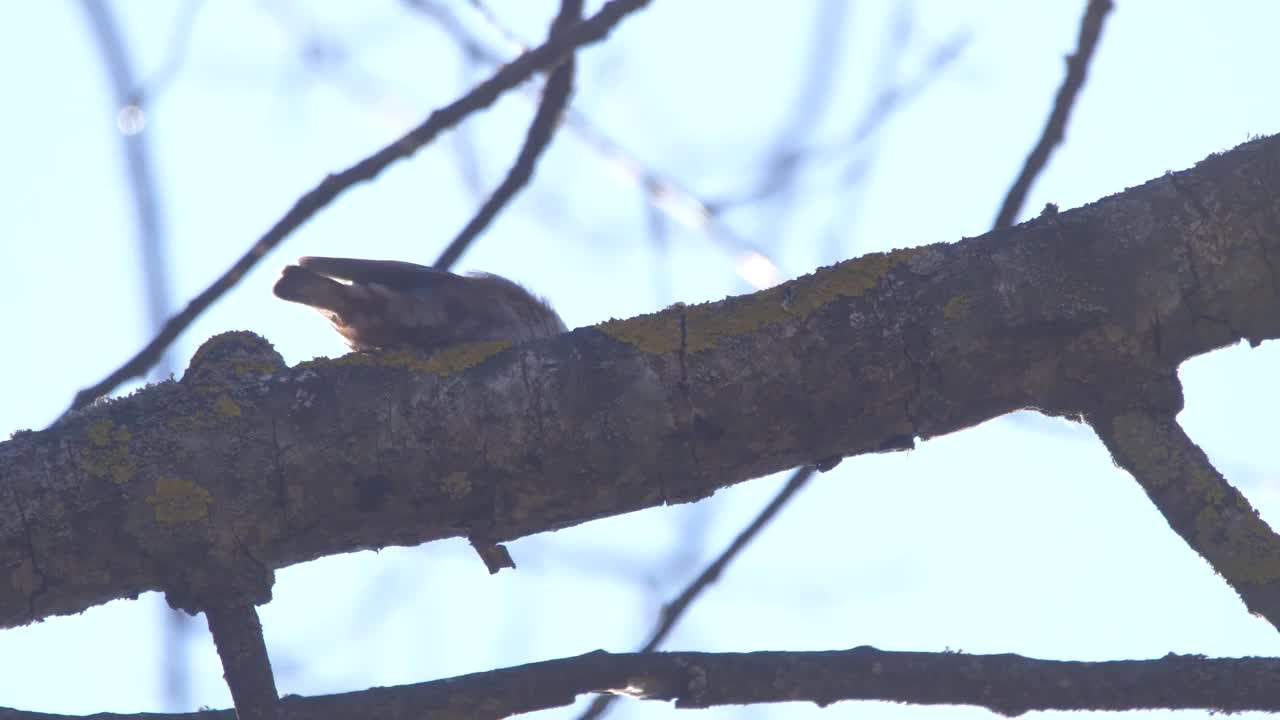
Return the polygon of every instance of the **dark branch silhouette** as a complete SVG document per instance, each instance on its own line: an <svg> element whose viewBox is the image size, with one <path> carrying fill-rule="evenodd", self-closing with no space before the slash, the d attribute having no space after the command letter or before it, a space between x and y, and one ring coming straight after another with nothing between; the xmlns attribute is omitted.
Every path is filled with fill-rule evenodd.
<svg viewBox="0 0 1280 720"><path fill-rule="evenodd" d="M702 235L733 256L736 273L755 288L767 287L779 281L776 263L760 245L730 227L720 217L713 203L706 202L674 179L659 172L609 136L587 116L569 104L560 117L561 123L617 174L627 179L642 193L649 206L675 222ZM436 4L422 0L402 0L407 7L433 20L453 36L467 57L493 64L505 62L502 57L471 37L456 17ZM510 30L498 23L498 19L483 6L476 6L485 19L511 43L524 47Z"/></svg>
<svg viewBox="0 0 1280 720"><path fill-rule="evenodd" d="M575 72L575 61L572 53L551 72L543 90L543 95L515 162L502 182L476 214L442 252L434 264L437 269L449 269L500 212L529 181L539 158L549 145L572 95ZM581 19L582 0L562 0L560 11L552 23L547 42L553 42L562 31Z"/></svg>
<svg viewBox="0 0 1280 720"><path fill-rule="evenodd" d="M794 471L785 485L756 517L743 529L717 558L711 563L669 603L664 608L649 640L638 652L647 653L655 652L698 597L718 579L733 561L769 524L805 486L816 471L815 467L807 466ZM601 695L595 699L586 711L580 716L580 720L590 720L601 717L618 697L614 695Z"/></svg>
<svg viewBox="0 0 1280 720"><path fill-rule="evenodd" d="M623 19L648 4L648 0L611 0L595 15L568 29L556 39L528 52L500 69L490 78L453 103L431 113L425 121L391 144L343 171L328 176L305 195L225 273L189 302L183 310L171 318L154 338L132 358L101 381L77 393L70 409L82 409L126 380L142 375L154 364L169 345L205 310L230 289L269 252L305 222L354 185L371 180L396 161L406 158L473 113L489 106L503 93L528 79L536 72L554 67L576 48L601 40Z"/></svg>
<svg viewBox="0 0 1280 720"><path fill-rule="evenodd" d="M845 701L874 700L929 705L965 705L986 708L1007 718L1042 710L1119 711L1150 709L1193 709L1214 712L1274 711L1280 704L1280 690L1273 679L1280 673L1280 659L1263 657L1221 658L1170 654L1158 659L1093 662L1044 660L1012 654L977 655L960 652L891 652L864 645L849 650L734 653L677 652L613 654L602 651L420 683L309 697L287 696L278 702L280 719L459 717L488 720L568 706L582 693L622 694L639 701L673 702L677 710L784 702L806 702L822 707ZM146 714L147 720L234 720L233 710ZM73 720L72 716L18 711L0 707L0 720ZM103 713L93 715L98 720L132 720L139 715Z"/></svg>
<svg viewBox="0 0 1280 720"><path fill-rule="evenodd" d="M1027 158L1023 168L1008 192L992 227L999 228L1011 226L1022 209L1031 186L1046 165L1054 149L1064 138L1066 126L1078 95L1086 79L1088 69L1101 34L1106 16L1113 6L1112 0L1088 0L1086 11L1081 23L1076 50L1067 60L1067 73L1055 99L1054 105L1039 139Z"/></svg>

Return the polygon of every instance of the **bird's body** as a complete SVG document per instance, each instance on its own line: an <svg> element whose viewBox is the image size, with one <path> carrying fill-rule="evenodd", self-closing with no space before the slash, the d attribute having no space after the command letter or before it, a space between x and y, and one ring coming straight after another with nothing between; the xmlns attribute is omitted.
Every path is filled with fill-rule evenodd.
<svg viewBox="0 0 1280 720"><path fill-rule="evenodd" d="M457 344L495 340L526 341L566 332L566 327L556 312L545 302L516 283L496 275L481 273L461 275L407 262L323 257L302 257L296 265L287 266L272 291L278 298L311 306L326 316L354 351L406 347L432 351Z"/></svg>

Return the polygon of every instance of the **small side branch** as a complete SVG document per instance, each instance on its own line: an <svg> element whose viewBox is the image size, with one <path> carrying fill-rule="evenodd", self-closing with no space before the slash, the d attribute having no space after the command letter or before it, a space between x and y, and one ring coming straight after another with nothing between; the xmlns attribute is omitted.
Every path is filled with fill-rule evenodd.
<svg viewBox="0 0 1280 720"><path fill-rule="evenodd" d="M1169 525L1237 591L1250 611L1263 617L1280 629L1280 539L1245 497L1220 474L1205 454L1184 432L1172 415L1149 415L1133 412L1088 419L1116 461L1140 483Z"/></svg>
<svg viewBox="0 0 1280 720"><path fill-rule="evenodd" d="M239 720L273 720L278 717L278 696L258 614L251 603L209 608L205 611L212 636L224 669L224 677L230 690Z"/></svg>

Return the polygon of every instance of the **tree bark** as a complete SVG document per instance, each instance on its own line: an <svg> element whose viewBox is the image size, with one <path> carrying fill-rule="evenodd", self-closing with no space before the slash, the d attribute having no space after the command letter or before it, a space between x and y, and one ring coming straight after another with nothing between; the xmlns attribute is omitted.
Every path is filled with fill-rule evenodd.
<svg viewBox="0 0 1280 720"><path fill-rule="evenodd" d="M250 333L226 333L205 343L180 382L165 382L71 415L45 431L17 433L0 450L0 627L14 626L159 588L177 606L194 610L210 595L264 603L276 568L336 553L465 535L486 544L667 503L691 502L737 482L805 464L828 464L843 456L900 449L1026 407L1068 417L1121 416L1129 408L1172 416L1182 406L1176 368L1188 358L1243 339L1255 344L1280 335L1280 136L1258 140L1085 207L951 244L927 245L849 260L762 292L583 328L550 340L512 348L500 343L457 347L430 357L395 351L315 360L288 369L267 342Z"/></svg>

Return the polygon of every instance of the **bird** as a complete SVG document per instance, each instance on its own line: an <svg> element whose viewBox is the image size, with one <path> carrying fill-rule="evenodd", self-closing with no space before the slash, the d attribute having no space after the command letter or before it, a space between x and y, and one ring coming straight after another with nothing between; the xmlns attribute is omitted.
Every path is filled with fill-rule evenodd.
<svg viewBox="0 0 1280 720"><path fill-rule="evenodd" d="M403 261L324 257L300 257L296 265L286 265L272 292L278 298L312 307L327 318L352 350L363 351L407 348L431 352L459 344L503 340L519 343L567 332L565 324L549 303L514 282L495 274L476 272L464 275Z"/></svg>

